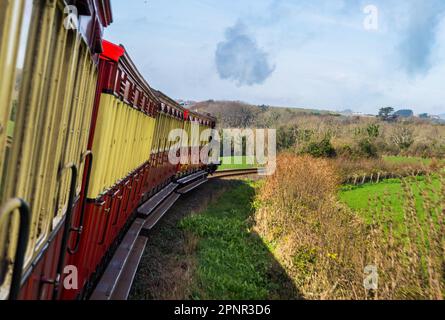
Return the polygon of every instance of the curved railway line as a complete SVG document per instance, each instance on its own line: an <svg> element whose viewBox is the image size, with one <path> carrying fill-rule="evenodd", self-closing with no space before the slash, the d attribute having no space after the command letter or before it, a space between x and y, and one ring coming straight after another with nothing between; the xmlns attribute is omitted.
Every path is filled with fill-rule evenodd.
<svg viewBox="0 0 445 320"><path fill-rule="evenodd" d="M210 179L223 178L228 177L232 177L250 175L258 175L258 174L261 169L259 168L249 168L247 169L237 169L225 170L217 171L213 174L211 175Z"/></svg>
<svg viewBox="0 0 445 320"><path fill-rule="evenodd" d="M147 202L138 209L138 217L129 229L118 248L116 250L108 266L90 297L91 300L125 300L128 298L139 264L148 241L148 236L151 231L182 195L187 194L208 181L210 179L215 179L253 175L258 175L260 168L250 168L248 169L238 169L217 171L210 175L206 172L199 172L187 178L178 180L162 190L148 202Z"/></svg>
<svg viewBox="0 0 445 320"><path fill-rule="evenodd" d="M104 30L114 21L110 0L49 1L41 0L4 1L0 21L0 105L0 132L0 300L42 300L125 299L147 242L146 236L180 197L212 179L259 174L258 168L214 172L219 165L209 165L203 149L213 138L211 133L217 127L217 119L209 114L203 114L186 108L149 84L133 61L125 46L104 40ZM181 130L183 139L180 153L186 152L189 159L177 165L168 160L170 152L175 146L168 133ZM79 12L79 25L87 27L69 29L63 24L67 4L75 5ZM202 157L197 161L191 161L192 150L197 150ZM70 269L75 271L76 285L67 284L72 276ZM192 138L196 132L201 139Z"/></svg>

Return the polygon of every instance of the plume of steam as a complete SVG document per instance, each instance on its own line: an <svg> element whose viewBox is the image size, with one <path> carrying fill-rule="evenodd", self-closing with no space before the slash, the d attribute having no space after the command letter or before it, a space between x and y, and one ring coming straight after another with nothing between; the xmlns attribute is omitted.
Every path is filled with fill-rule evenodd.
<svg viewBox="0 0 445 320"><path fill-rule="evenodd" d="M445 0L430 0L426 1L420 0L412 0L409 21L405 35L400 44L399 49L402 59L402 66L410 75L425 74L432 68L431 55L437 40L437 28L445 11Z"/></svg>
<svg viewBox="0 0 445 320"><path fill-rule="evenodd" d="M256 40L249 35L245 26L242 22L238 22L233 27L229 27L225 33L225 40L218 44L215 56L217 69L220 78L235 81L240 86L246 85L250 86L264 83L266 79L270 77L273 72L275 67L270 64L268 60L268 54L258 47Z"/></svg>

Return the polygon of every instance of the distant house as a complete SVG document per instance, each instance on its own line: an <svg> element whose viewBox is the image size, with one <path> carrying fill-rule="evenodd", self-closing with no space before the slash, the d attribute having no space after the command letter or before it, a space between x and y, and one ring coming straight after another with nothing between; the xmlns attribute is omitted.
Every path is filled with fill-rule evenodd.
<svg viewBox="0 0 445 320"><path fill-rule="evenodd" d="M187 100L179 99L175 101L179 103L179 104L185 108L191 109L190 108L197 103L196 102L196 101Z"/></svg>
<svg viewBox="0 0 445 320"><path fill-rule="evenodd" d="M414 116L414 112L412 110L408 109L401 109L403 110L399 110L394 113L395 116L405 118L413 117Z"/></svg>
<svg viewBox="0 0 445 320"><path fill-rule="evenodd" d="M337 112L341 115L348 116L352 116L354 113L354 111L350 109L347 109L345 110Z"/></svg>

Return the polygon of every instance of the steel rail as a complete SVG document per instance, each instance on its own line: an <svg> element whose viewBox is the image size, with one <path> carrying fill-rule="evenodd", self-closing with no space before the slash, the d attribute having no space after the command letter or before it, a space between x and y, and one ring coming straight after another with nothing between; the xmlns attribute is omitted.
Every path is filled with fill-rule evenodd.
<svg viewBox="0 0 445 320"><path fill-rule="evenodd" d="M235 169L227 170L217 171L210 176L209 175L209 179L214 179L228 177L242 176L249 175L258 175L260 169L258 168L248 168L244 169Z"/></svg>

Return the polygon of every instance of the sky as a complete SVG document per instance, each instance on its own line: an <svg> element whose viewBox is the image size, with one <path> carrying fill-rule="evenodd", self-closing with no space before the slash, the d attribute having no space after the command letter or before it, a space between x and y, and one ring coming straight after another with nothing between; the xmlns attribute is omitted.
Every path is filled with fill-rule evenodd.
<svg viewBox="0 0 445 320"><path fill-rule="evenodd" d="M195 100L238 100L250 103L275 106L300 107L340 111L347 109L365 113L376 113L380 107L393 106L399 109L408 108L418 113L445 114L445 0L146 0L112 0L114 22L105 32L106 39L124 45L143 75L153 87L176 99Z"/></svg>

